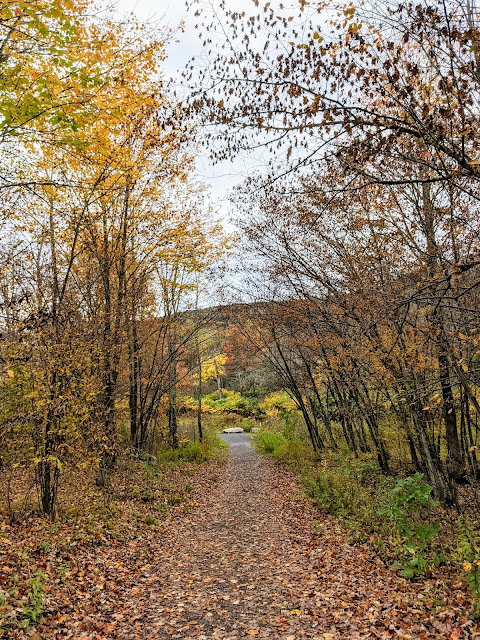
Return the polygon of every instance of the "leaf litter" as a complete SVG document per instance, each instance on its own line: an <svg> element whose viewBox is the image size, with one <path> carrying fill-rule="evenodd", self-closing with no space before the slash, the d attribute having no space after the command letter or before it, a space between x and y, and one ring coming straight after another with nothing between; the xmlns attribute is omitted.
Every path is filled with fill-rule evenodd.
<svg viewBox="0 0 480 640"><path fill-rule="evenodd" d="M472 605L464 584L447 571L422 582L408 582L384 563L367 543L355 543L338 522L311 505L303 495L293 474L249 449L232 449L223 469L214 463L203 466L189 481L195 486L190 509L179 509L157 528L126 523L122 538L68 540L68 570L60 578L58 568L62 545L52 542L52 551L37 558L35 569L57 576L48 586L42 623L32 630L5 632L2 638L118 640L183 638L236 640L242 638L311 639L415 639L444 638L455 640L480 637L479 627L466 617ZM0 533L8 540L5 523ZM56 573L51 570L56 561Z"/></svg>

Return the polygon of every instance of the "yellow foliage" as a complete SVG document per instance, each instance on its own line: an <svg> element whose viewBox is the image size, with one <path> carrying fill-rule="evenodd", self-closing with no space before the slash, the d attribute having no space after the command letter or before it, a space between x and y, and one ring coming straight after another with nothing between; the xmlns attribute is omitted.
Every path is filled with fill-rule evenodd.
<svg viewBox="0 0 480 640"><path fill-rule="evenodd" d="M268 415L277 415L281 409L289 411L294 410L297 408L295 401L290 397L286 391L276 391L266 396L258 406Z"/></svg>
<svg viewBox="0 0 480 640"><path fill-rule="evenodd" d="M202 377L203 381L215 379L219 376L225 375L225 366L227 358L227 354L221 354L203 362L202 363ZM198 381L198 374L193 375L194 381Z"/></svg>

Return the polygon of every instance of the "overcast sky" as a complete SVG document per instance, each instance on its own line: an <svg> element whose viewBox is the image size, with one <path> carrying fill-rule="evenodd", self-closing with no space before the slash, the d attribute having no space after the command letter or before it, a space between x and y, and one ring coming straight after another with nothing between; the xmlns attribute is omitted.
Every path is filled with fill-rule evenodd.
<svg viewBox="0 0 480 640"><path fill-rule="evenodd" d="M177 43L173 42L169 47L168 58L165 64L165 75L174 77L188 62L191 58L202 53L202 47L195 25L198 19L193 15L193 11L188 11L184 0L118 0L118 9L120 13L127 13L133 11L141 20L150 20L173 28L178 27L183 21L185 26L183 33L178 32ZM222 221L227 222L229 215L228 194L235 185L243 181L262 160L253 161L251 157L238 158L232 163L225 162L218 166L213 166L206 156L201 156L197 163L200 176L203 182L210 186L211 194L211 200ZM256 8L252 0L226 0L226 5L237 11L244 11L249 14L256 14Z"/></svg>

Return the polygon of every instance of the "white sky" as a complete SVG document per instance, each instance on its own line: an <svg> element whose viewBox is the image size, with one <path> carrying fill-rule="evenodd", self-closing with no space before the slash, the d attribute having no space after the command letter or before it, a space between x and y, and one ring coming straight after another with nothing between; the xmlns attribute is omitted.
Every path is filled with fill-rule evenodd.
<svg viewBox="0 0 480 640"><path fill-rule="evenodd" d="M168 59L164 65L165 76L175 76L188 62L191 58L202 53L202 45L195 25L198 20L193 14L197 7L189 12L186 6L185 0L118 0L118 12L121 14L133 12L141 19L159 22L161 26L169 26L174 28L184 22L185 26L183 33L179 32L178 37L179 42L171 44L168 51ZM241 183L247 175L259 166L260 159L256 160L250 157L237 158L232 162L225 162L220 165L213 166L207 156L200 156L197 163L200 179L210 187L211 199L219 219L230 229L228 222L229 214L228 194L235 185ZM252 0L226 0L226 6L237 11L244 11L248 14L256 14L257 10Z"/></svg>

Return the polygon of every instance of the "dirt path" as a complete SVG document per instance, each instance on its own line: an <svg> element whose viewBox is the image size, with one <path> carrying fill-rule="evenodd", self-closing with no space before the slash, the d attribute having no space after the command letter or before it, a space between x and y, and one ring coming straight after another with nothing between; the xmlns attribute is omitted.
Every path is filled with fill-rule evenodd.
<svg viewBox="0 0 480 640"><path fill-rule="evenodd" d="M124 618L120 638L194 638L201 640L212 638L234 639L254 637L293 640L304 638L326 639L391 638L471 638L470 623L454 609L444 615L424 618L429 596L399 577L374 556L368 547L349 543L344 533L328 519L309 509L291 476L256 454L245 442L247 436L229 436L233 444L225 471L212 486L209 496L194 508L189 517L174 521L164 550L155 562L143 569L142 582L131 589L130 610L140 612L133 618ZM425 602L418 609L414 599L425 596ZM321 520L314 526L315 517Z"/></svg>

